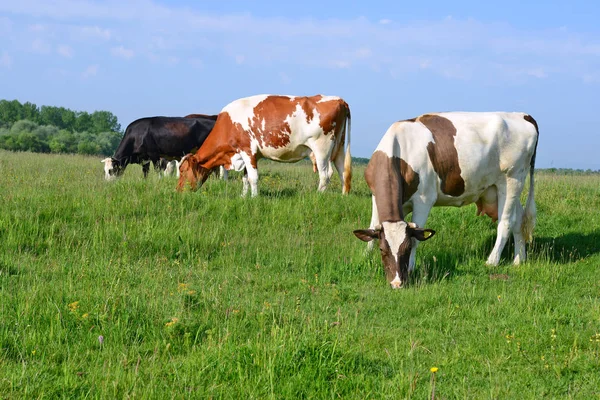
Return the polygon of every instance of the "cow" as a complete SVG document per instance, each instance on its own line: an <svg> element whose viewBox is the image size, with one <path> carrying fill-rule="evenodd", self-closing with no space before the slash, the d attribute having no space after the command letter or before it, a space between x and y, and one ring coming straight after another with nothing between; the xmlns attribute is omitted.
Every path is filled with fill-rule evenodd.
<svg viewBox="0 0 600 400"><path fill-rule="evenodd" d="M350 191L351 177L350 130L351 119L349 105L339 97L318 95L310 97L302 97L278 95L258 95L236 100L224 107L220 113L210 136L195 154L184 157L181 162L177 190L182 191L189 182L190 189L195 190L202 185L208 176L208 171L218 165L224 165L225 169L241 171L245 168L242 196L247 195L249 182L252 198L258 194L258 178L257 163L260 157L282 162L295 162L309 156L312 150L315 157L320 179L318 190L325 191L334 169L329 167L332 160L342 182L342 192L346 194Z"/></svg>
<svg viewBox="0 0 600 400"><path fill-rule="evenodd" d="M164 170L164 174L167 175L171 176L175 174L175 172L178 178L179 176L179 164L180 164L179 160L170 160L172 161L168 161L166 165Z"/></svg>
<svg viewBox="0 0 600 400"><path fill-rule="evenodd" d="M160 157L168 160L179 159L186 154L196 151L206 139L211 131L217 119L216 115L209 115L193 114L186 117L151 117L139 119L129 124L121 141L113 157L103 159L106 180L111 180L121 175L128 164L135 163L142 164L144 178L148 173L151 161L156 170L160 171Z"/></svg>
<svg viewBox="0 0 600 400"><path fill-rule="evenodd" d="M369 242L369 248L373 247L372 240L378 239L387 279L393 288L400 288L408 281L408 273L414 269L417 244L432 237L436 231L424 228L432 206L461 206L476 203L478 215L486 215L498 221L497 236L493 249L487 260L487 265L496 266L511 232L514 238L515 251L513 263L518 264L526 259L525 242L531 242L536 214L534 195L534 170L539 132L537 123L530 115L522 113L487 112L449 112L425 114L413 119L396 122L386 132L372 156L365 171L365 178L372 193L372 217L369 229L355 230L354 234L361 240ZM528 199L524 210L519 200L528 173L530 178ZM407 223L404 218L412 211L412 222Z"/></svg>

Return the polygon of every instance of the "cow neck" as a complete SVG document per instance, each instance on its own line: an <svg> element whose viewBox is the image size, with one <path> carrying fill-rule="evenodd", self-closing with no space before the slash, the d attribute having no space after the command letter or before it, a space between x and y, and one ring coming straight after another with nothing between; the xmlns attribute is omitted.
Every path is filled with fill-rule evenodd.
<svg viewBox="0 0 600 400"><path fill-rule="evenodd" d="M401 164L400 158L395 156L388 156L385 152L378 150L373 155L365 171L365 178L374 196L380 221L389 221L391 222L404 221L404 217L402 209L403 188L401 170L400 168Z"/></svg>

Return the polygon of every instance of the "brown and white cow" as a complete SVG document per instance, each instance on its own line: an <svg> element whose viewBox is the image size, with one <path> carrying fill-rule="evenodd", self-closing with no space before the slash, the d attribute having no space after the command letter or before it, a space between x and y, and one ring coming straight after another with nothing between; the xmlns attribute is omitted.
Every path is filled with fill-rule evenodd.
<svg viewBox="0 0 600 400"><path fill-rule="evenodd" d="M476 202L478 215L487 215L498 222L496 243L487 260L487 265L497 265L510 233L514 236L515 248L514 265L526 260L525 241L531 241L535 220L534 183L534 167L538 135L538 123L530 116L523 113L490 112L486 113L450 112L444 113L426 114L414 119L394 123L382 138L365 171L365 178L372 192L372 216L370 229L353 231L360 240L368 241L371 249L373 239L378 239L387 278L394 289L400 287L408 280L408 272L414 268L417 243L429 238L436 232L423 228L433 206L463 206ZM528 173L530 177L529 193L525 208L520 204L520 196ZM403 218L412 211L412 222L408 223Z"/></svg>
<svg viewBox="0 0 600 400"><path fill-rule="evenodd" d="M351 176L350 132L350 110L348 104L339 97L318 95L310 97L304 97L273 95L258 95L236 100L223 108L210 135L197 152L182 159L177 190L183 190L188 182L193 191L204 183L210 170L216 166L223 165L227 169L240 171L245 168L243 195L247 194L249 181L252 196L258 195L258 179L257 162L261 157L282 162L296 162L314 153L320 179L318 190L324 192L334 171L330 166L330 160L337 170L343 185L343 193L350 192Z"/></svg>

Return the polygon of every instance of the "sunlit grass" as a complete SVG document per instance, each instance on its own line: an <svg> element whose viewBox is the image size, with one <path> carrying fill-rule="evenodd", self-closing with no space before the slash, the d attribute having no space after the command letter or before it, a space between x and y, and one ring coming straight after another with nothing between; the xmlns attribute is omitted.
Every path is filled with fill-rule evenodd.
<svg viewBox="0 0 600 400"><path fill-rule="evenodd" d="M384 279L379 253L365 254L365 245L353 236L352 229L369 227L371 197L362 177L363 166L355 168L352 194L343 197L337 175L327 193L316 193L318 180L308 164L260 163L259 198L240 198L242 186L238 176L227 182L210 179L198 193L175 193L175 178L142 180L141 167L131 166L120 181L109 183L102 180L102 165L94 157L0 153L0 398L66 397L119 398L129 397L300 398L428 398L432 391L432 369L435 365L435 394L437 398L594 398L600 394L600 176L538 174L536 191L538 222L529 262L516 268L510 265L513 250L507 246L501 266L491 269L483 265L495 239L495 223L475 215L475 207L434 209L427 224L438 234L419 248L418 265L409 288L392 291Z"/></svg>

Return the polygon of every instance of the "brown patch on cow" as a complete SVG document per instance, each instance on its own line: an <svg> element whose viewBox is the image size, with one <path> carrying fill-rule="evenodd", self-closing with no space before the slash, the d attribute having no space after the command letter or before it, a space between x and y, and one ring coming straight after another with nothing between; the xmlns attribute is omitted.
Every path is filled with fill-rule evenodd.
<svg viewBox="0 0 600 400"><path fill-rule="evenodd" d="M315 110L314 104L311 103L313 102L306 101L302 101L301 104L302 108L306 115L306 123L310 123L314 117L314 108Z"/></svg>
<svg viewBox="0 0 600 400"><path fill-rule="evenodd" d="M344 130L345 124L350 114L349 106L343 99L336 99L329 101L315 104L320 116L320 120L319 124L323 130L325 135L332 133L336 136L338 135L342 135L340 143L344 142ZM334 150L333 155L337 154L336 148Z"/></svg>
<svg viewBox="0 0 600 400"><path fill-rule="evenodd" d="M369 162L365 171L365 178L368 185L375 198L380 221L402 221L404 218L402 211L401 202L403 198L403 184L401 184L401 160L397 157L390 157L384 152L379 150L374 152Z"/></svg>
<svg viewBox="0 0 600 400"><path fill-rule="evenodd" d="M418 118L418 121L424 124L431 132L435 142L428 143L427 149L433 166L435 171L441 180L441 189L443 193L452 196L459 196L465 192L465 183L461 175L461 171L458 160L458 154L455 145L455 141L456 129L452 122L446 118L436 115L427 114Z"/></svg>
<svg viewBox="0 0 600 400"><path fill-rule="evenodd" d="M411 119L407 119L399 121L400 122L416 122L417 118L409 118Z"/></svg>
<svg viewBox="0 0 600 400"><path fill-rule="evenodd" d="M197 152L195 156L199 163L205 168L210 170L218 166L222 165L228 170L231 166L231 159L239 150L251 155L250 142L250 138L241 125L232 121L230 115L226 112L222 112L217 120L213 129L203 144ZM251 156L251 164L256 169L256 159Z"/></svg>
<svg viewBox="0 0 600 400"><path fill-rule="evenodd" d="M420 181L419 174L404 160L400 158L400 169L403 180L402 185L402 204L406 203L412 196L413 194L417 192Z"/></svg>
<svg viewBox="0 0 600 400"><path fill-rule="evenodd" d="M286 120L296 109L297 101L292 101L289 97L281 96L269 96L254 107L252 120L250 121L250 129L258 141L261 147L267 147L279 148L287 146L290 141L290 137L291 129Z"/></svg>

